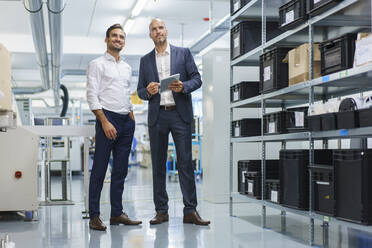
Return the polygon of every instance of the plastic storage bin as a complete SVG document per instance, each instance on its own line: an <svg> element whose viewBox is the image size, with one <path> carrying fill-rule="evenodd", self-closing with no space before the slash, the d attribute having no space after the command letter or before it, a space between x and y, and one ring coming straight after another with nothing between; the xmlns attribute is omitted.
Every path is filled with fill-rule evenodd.
<svg viewBox="0 0 372 248"><path fill-rule="evenodd" d="M353 67L354 60L355 46L355 41L358 35L354 33L350 33L334 39L322 42L319 46L321 53L321 75L323 76L332 73L351 68Z"/></svg>
<svg viewBox="0 0 372 248"><path fill-rule="evenodd" d="M276 179L267 179L266 182L266 199L274 203L276 203L281 204L280 191L280 180Z"/></svg>
<svg viewBox="0 0 372 248"><path fill-rule="evenodd" d="M322 127L322 131L335 130L337 129L337 118L336 113L328 113L326 114L322 114L321 117Z"/></svg>
<svg viewBox="0 0 372 248"><path fill-rule="evenodd" d="M372 126L372 108L369 108L365 109L361 109L356 112L358 112L357 115L359 122L359 127L367 127Z"/></svg>
<svg viewBox="0 0 372 248"><path fill-rule="evenodd" d="M289 48L290 47L279 47L271 50L265 53L260 56L260 93L265 93L283 88L288 86L288 63L281 62L285 58L287 54L293 47Z"/></svg>
<svg viewBox="0 0 372 248"><path fill-rule="evenodd" d="M250 196L256 197L257 199L261 199L261 191L262 187L261 182L261 173L259 172L247 172L247 173L245 176L245 186L246 194Z"/></svg>
<svg viewBox="0 0 372 248"><path fill-rule="evenodd" d="M242 194L245 194L245 176L248 170L248 162L246 161L238 161L238 192Z"/></svg>
<svg viewBox="0 0 372 248"><path fill-rule="evenodd" d="M306 115L307 117L308 107L299 108L289 109L286 111L282 111L273 113L265 114L263 118L264 118L264 134L272 134L292 132L296 132L303 131L307 129L307 122Z"/></svg>
<svg viewBox="0 0 372 248"><path fill-rule="evenodd" d="M279 172L280 188L280 194L281 200L283 205L293 208L300 209L308 209L309 205L309 175L308 171L309 161L309 150L281 150L280 153ZM314 150L314 160L315 164L332 165L332 150Z"/></svg>
<svg viewBox="0 0 372 248"><path fill-rule="evenodd" d="M261 135L261 119L249 118L244 119L235 121L232 122L232 137L240 137L257 136Z"/></svg>
<svg viewBox="0 0 372 248"><path fill-rule="evenodd" d="M231 30L231 59L234 59L262 45L262 38L261 34L262 30L262 21L243 21L234 26ZM281 32L278 28L278 22L267 22L266 29L267 27L267 39L269 40L279 35Z"/></svg>
<svg viewBox="0 0 372 248"><path fill-rule="evenodd" d="M322 123L321 119L321 115L313 115L311 116L307 116L306 118L308 123L308 127L309 131L320 131L322 130L322 126L321 123Z"/></svg>
<svg viewBox="0 0 372 248"><path fill-rule="evenodd" d="M336 217L342 219L363 224L372 224L372 150L351 149L349 150L334 150L334 157L335 181L336 195Z"/></svg>
<svg viewBox="0 0 372 248"><path fill-rule="evenodd" d="M243 7L250 2L252 1L250 0L230 0L230 10L231 14L233 14L239 10Z"/></svg>
<svg viewBox="0 0 372 248"><path fill-rule="evenodd" d="M343 100L342 101L339 107L339 111L337 114L337 125L339 129L346 129L359 127L359 122L357 109L357 105L356 101L352 98L347 98Z"/></svg>
<svg viewBox="0 0 372 248"><path fill-rule="evenodd" d="M230 91L230 96L231 102L234 102L246 99L259 95L259 82L249 82L243 81L245 82L241 82L238 84L231 86Z"/></svg>
<svg viewBox="0 0 372 248"><path fill-rule="evenodd" d="M330 8L336 5L343 0L307 0L307 11L309 15L314 16L324 12Z"/></svg>
<svg viewBox="0 0 372 248"><path fill-rule="evenodd" d="M333 165L315 165L310 168L312 172L312 190L313 194L312 201L312 207L313 211L323 215L330 216L334 216L336 204L335 201L334 175L334 170Z"/></svg>
<svg viewBox="0 0 372 248"><path fill-rule="evenodd" d="M283 29L286 29L293 28L303 23L307 20L306 5L306 0L292 0L283 5L279 8L279 16L280 20L279 27Z"/></svg>
<svg viewBox="0 0 372 248"><path fill-rule="evenodd" d="M260 176L261 174L261 165L262 161L260 160L239 160L238 163L238 192L243 193L241 194L246 194L246 183L245 176L246 176L248 172L258 172ZM279 160L266 160L266 170L267 178L278 178L279 176Z"/></svg>

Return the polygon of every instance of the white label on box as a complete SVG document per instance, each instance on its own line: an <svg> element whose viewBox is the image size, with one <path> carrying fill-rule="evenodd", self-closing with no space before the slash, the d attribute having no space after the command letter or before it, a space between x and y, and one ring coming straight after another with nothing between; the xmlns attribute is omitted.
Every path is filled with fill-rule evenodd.
<svg viewBox="0 0 372 248"><path fill-rule="evenodd" d="M242 183L245 183L245 176L247 172L246 171L242 171Z"/></svg>
<svg viewBox="0 0 372 248"><path fill-rule="evenodd" d="M239 47L240 43L240 35L238 35L234 40L234 48L235 48Z"/></svg>
<svg viewBox="0 0 372 248"><path fill-rule="evenodd" d="M316 4L320 2L321 1L323 0L314 0L313 3Z"/></svg>
<svg viewBox="0 0 372 248"><path fill-rule="evenodd" d="M253 193L253 183L248 183L248 193Z"/></svg>
<svg viewBox="0 0 372 248"><path fill-rule="evenodd" d="M271 191L271 201L274 202L278 202L278 192L276 191Z"/></svg>
<svg viewBox="0 0 372 248"><path fill-rule="evenodd" d="M235 101L239 100L239 91L234 91L233 96L233 101Z"/></svg>
<svg viewBox="0 0 372 248"><path fill-rule="evenodd" d="M367 63L372 61L372 57L371 52L372 54L372 36L369 36L360 40L357 40L355 46L356 46L355 51L355 58L354 58L356 66L359 66Z"/></svg>
<svg viewBox="0 0 372 248"><path fill-rule="evenodd" d="M295 126L298 127L304 127L304 112L295 112Z"/></svg>
<svg viewBox="0 0 372 248"><path fill-rule="evenodd" d="M269 132L267 133L275 133L276 132L276 128L274 127L276 127L275 122L269 122Z"/></svg>
<svg viewBox="0 0 372 248"><path fill-rule="evenodd" d="M267 81L271 79L271 67L269 66L267 67L265 67L264 70L264 81Z"/></svg>
<svg viewBox="0 0 372 248"><path fill-rule="evenodd" d="M240 0L238 1L234 4L233 12L234 12L239 9L241 5L240 4Z"/></svg>
<svg viewBox="0 0 372 248"><path fill-rule="evenodd" d="M235 127L235 137L239 137L240 135L240 127Z"/></svg>
<svg viewBox="0 0 372 248"><path fill-rule="evenodd" d="M286 24L290 23L294 21L294 10L287 12L286 15L286 19L285 24Z"/></svg>

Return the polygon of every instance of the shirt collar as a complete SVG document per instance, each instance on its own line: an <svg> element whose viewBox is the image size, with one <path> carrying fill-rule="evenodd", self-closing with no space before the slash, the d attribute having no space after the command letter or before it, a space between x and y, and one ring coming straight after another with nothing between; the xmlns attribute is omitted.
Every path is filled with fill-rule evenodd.
<svg viewBox="0 0 372 248"><path fill-rule="evenodd" d="M155 47L155 52L157 56L160 55L164 55L165 54L169 55L170 53L170 46L168 42L167 45L166 49L163 54L160 54L156 49Z"/></svg>
<svg viewBox="0 0 372 248"><path fill-rule="evenodd" d="M110 54L106 51L104 54L104 56L107 60L111 61L116 62L116 61L115 57ZM119 59L118 63L120 63L122 60L122 56L120 56Z"/></svg>

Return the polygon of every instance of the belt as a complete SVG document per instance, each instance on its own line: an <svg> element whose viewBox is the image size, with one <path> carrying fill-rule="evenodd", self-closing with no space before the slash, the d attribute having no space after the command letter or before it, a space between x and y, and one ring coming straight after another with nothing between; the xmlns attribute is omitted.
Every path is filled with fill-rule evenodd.
<svg viewBox="0 0 372 248"><path fill-rule="evenodd" d="M176 105L168 106L161 105L160 108L160 109L168 111L176 110Z"/></svg>

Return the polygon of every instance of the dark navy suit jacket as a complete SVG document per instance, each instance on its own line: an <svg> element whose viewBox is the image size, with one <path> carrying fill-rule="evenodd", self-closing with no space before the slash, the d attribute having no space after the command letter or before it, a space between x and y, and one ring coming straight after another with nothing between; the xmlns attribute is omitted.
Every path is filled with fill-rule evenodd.
<svg viewBox="0 0 372 248"><path fill-rule="evenodd" d="M192 54L188 48L177 47L170 45L170 54L171 58L170 63L170 71L171 75L179 73L180 75L180 81L182 81L184 85L184 89L182 93L176 93L172 91L176 105L176 109L180 116L186 123L190 123L193 119L193 114L191 92L201 87L202 83L200 75L194 61ZM139 80L137 90L138 94L141 99L149 101L148 118L148 125L151 126L155 125L157 121L160 107L160 94L158 93L150 97L149 96L146 88L150 82L160 82L159 79L155 56L155 48L151 52L142 57L140 61Z"/></svg>

